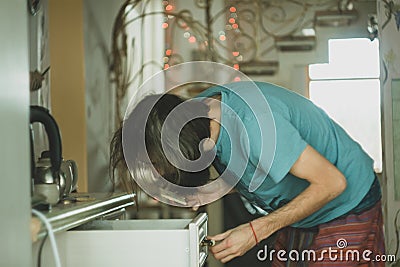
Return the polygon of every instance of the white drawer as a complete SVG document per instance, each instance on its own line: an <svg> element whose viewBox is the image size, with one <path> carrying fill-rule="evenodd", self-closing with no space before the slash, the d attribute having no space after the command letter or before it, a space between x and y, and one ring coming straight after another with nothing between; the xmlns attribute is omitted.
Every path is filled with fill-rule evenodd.
<svg viewBox="0 0 400 267"><path fill-rule="evenodd" d="M95 221L85 225L79 229L68 231L57 235L57 242L59 249L62 266L69 267L131 266L144 267L196 267L203 266L208 254L207 247L200 244L207 235L207 214L201 213L194 220L186 219L139 220ZM50 247L47 243L42 256L43 266L52 266L53 256Z"/></svg>

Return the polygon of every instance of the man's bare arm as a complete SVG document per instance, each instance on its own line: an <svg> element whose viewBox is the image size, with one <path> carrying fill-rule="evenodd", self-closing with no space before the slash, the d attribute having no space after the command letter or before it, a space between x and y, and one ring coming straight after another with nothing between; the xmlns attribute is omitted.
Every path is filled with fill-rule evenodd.
<svg viewBox="0 0 400 267"><path fill-rule="evenodd" d="M253 225L260 240L267 238L273 233L284 227L288 226L305 218L321 208L330 201L334 199L344 191L346 187L346 179L340 171L324 157L311 147L308 144L306 148L290 170L290 173L298 177L306 180L310 183L309 187L286 205L271 213L254 221Z"/></svg>

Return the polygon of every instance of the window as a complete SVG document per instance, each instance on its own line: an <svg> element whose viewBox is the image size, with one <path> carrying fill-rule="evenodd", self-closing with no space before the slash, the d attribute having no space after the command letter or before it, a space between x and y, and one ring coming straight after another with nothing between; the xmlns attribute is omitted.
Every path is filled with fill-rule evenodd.
<svg viewBox="0 0 400 267"><path fill-rule="evenodd" d="M374 167L376 172L381 172L382 166L381 124L380 115L380 93L379 70L379 45L378 40L371 41L368 39L335 39L329 40L329 64L315 64L309 65L309 95L311 100L323 109L357 141L363 148L374 160Z"/></svg>

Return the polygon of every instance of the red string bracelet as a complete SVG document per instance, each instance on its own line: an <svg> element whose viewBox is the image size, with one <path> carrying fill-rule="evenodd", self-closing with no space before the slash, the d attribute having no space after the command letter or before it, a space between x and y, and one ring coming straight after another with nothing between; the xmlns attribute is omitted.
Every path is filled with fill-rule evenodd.
<svg viewBox="0 0 400 267"><path fill-rule="evenodd" d="M258 239L257 237L254 229L251 220L249 223L252 231L257 245L259 244Z"/></svg>

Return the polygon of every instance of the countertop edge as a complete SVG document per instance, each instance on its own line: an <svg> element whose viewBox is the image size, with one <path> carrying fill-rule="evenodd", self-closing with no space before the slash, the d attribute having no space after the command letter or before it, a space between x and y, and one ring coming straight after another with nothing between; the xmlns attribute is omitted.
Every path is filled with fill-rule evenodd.
<svg viewBox="0 0 400 267"><path fill-rule="evenodd" d="M73 196L77 197L82 196L93 198L95 199L93 200L70 205L57 205L49 211L43 213L46 217L51 225L55 234L63 231L66 231L81 225L99 218L107 214L126 208L135 204L134 198L136 194L122 193L111 194L107 193L80 193ZM38 240L42 239L46 234L47 230L43 222L36 239Z"/></svg>

